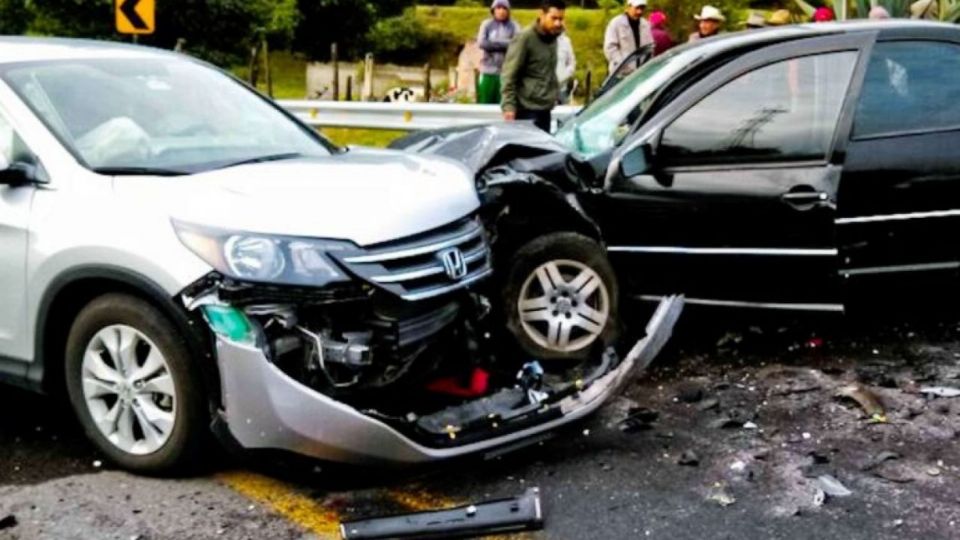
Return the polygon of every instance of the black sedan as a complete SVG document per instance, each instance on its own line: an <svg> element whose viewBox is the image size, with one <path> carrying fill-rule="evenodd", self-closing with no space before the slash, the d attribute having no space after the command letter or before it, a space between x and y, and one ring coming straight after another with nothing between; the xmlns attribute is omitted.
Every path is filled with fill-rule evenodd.
<svg viewBox="0 0 960 540"><path fill-rule="evenodd" d="M504 125L412 135L394 146L457 158L475 168L496 248L507 324L528 352L542 358L575 358L616 335L619 300L627 297L651 300L670 293L684 293L688 304L784 310L843 312L853 291L866 287L883 295L945 276L955 286L960 260L960 146L960 27L936 23L874 21L800 26L729 34L677 49L646 62L549 137L524 126Z"/></svg>

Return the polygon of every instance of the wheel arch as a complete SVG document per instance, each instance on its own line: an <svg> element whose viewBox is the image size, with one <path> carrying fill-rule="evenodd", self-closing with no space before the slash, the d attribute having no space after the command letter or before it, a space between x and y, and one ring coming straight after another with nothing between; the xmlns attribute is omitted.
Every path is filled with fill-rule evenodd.
<svg viewBox="0 0 960 540"><path fill-rule="evenodd" d="M29 368L28 378L44 392L57 396L64 387L64 359L67 337L74 320L81 310L96 298L109 293L129 294L146 302L163 313L174 325L180 335L184 337L188 348L202 375L202 384L213 407L220 401L219 373L213 360L213 344L201 318L190 314L156 282L137 273L118 267L95 265L72 269L57 276L46 289L38 306L35 328L34 361Z"/></svg>

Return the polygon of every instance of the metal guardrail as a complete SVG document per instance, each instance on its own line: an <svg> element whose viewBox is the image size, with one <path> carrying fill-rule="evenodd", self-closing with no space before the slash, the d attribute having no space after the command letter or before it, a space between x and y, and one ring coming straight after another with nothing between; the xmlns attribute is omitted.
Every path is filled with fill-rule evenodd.
<svg viewBox="0 0 960 540"><path fill-rule="evenodd" d="M311 100L278 100L278 104L312 127L324 127L403 130L414 130L437 129L499 122L503 117L498 105L423 103L351 102L317 101ZM566 118L576 113L580 107L562 106L553 110L553 120Z"/></svg>

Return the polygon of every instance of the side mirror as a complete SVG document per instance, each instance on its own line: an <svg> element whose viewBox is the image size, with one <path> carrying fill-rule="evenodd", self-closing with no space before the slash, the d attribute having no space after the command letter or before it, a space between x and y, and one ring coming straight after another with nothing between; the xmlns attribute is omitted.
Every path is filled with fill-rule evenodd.
<svg viewBox="0 0 960 540"><path fill-rule="evenodd" d="M39 180L39 175L37 166L31 164L19 162L11 164L4 156L0 156L0 185L5 185L16 186L40 181Z"/></svg>
<svg viewBox="0 0 960 540"><path fill-rule="evenodd" d="M627 178L649 173L652 167L652 151L651 147L647 142L633 148L623 155L620 163L621 175L625 178Z"/></svg>

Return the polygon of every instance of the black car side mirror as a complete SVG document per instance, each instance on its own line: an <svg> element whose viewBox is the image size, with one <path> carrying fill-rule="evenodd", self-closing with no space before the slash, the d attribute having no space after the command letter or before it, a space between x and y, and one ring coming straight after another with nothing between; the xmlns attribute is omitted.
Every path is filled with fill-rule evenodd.
<svg viewBox="0 0 960 540"><path fill-rule="evenodd" d="M633 148L624 154L620 163L620 170L622 177L627 178L650 173L653 163L651 146L646 142Z"/></svg>

